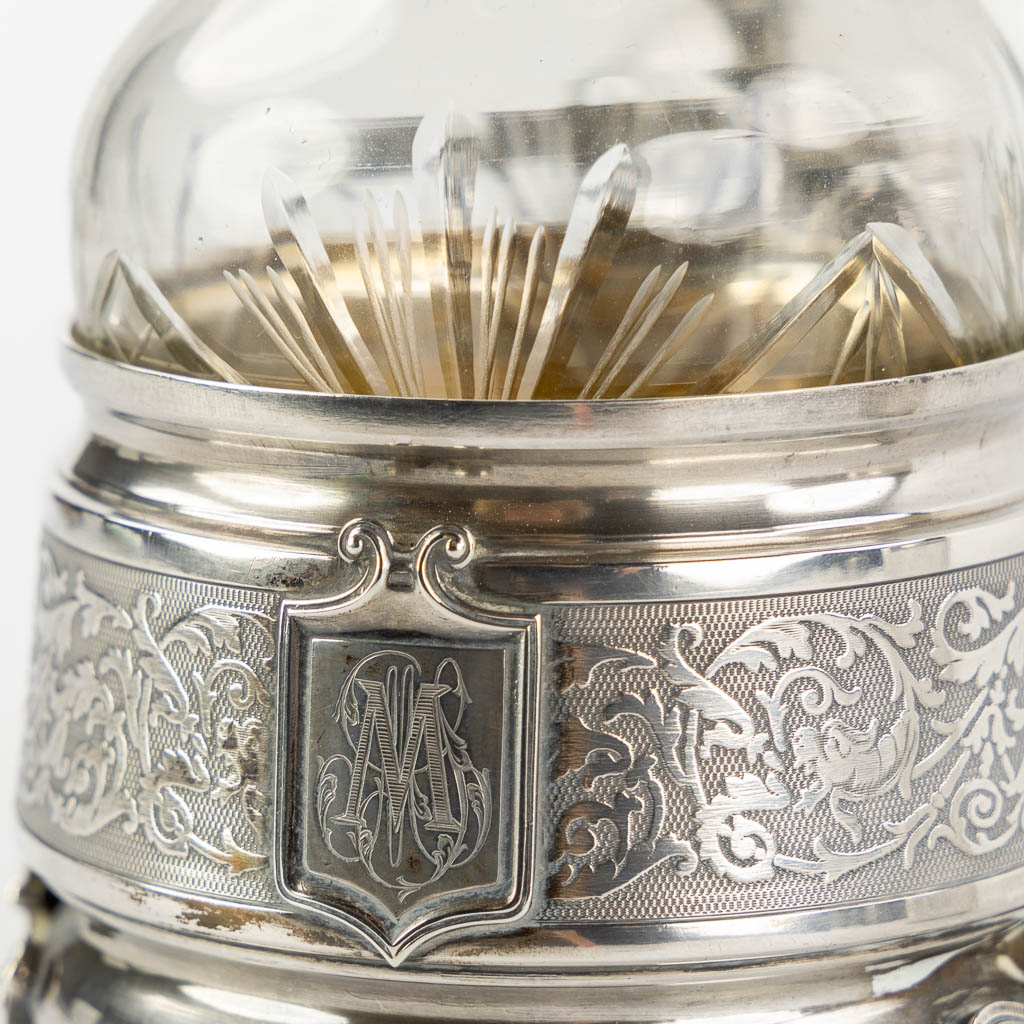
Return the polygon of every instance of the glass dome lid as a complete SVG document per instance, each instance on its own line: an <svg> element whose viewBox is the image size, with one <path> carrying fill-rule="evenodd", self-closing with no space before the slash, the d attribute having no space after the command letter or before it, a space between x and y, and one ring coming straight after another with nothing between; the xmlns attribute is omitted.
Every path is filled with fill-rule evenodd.
<svg viewBox="0 0 1024 1024"><path fill-rule="evenodd" d="M76 196L77 343L110 359L201 378L311 391L441 398L621 399L780 390L904 376L997 357L1024 346L1024 83L998 32L973 0L631 0L349 0L162 0L136 32L102 85L82 142Z"/></svg>

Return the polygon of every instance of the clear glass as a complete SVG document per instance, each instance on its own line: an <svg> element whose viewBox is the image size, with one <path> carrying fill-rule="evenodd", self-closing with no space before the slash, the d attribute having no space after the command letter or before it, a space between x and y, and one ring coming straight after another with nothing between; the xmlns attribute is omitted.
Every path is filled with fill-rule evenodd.
<svg viewBox="0 0 1024 1024"><path fill-rule="evenodd" d="M147 366L262 386L450 398L634 398L807 387L918 373L1005 354L1024 345L1024 85L999 32L970 0L411 0L164 0L139 29L106 79L83 137L76 198L77 339L103 355Z"/></svg>

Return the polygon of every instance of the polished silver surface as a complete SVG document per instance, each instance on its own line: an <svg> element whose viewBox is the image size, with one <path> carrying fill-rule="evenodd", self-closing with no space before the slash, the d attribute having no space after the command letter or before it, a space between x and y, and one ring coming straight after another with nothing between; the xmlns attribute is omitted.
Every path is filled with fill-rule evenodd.
<svg viewBox="0 0 1024 1024"><path fill-rule="evenodd" d="M1021 830L1024 710L1024 481L1018 452L1024 425L1024 356L922 377L794 393L623 403L461 403L304 395L189 380L119 366L70 347L66 361L88 405L89 437L58 479L45 542L34 675L20 799L27 860L69 909L69 949L100 971L122 960L97 934L131 950L117 992L143 999L136 972L169 972L190 992L207 949L234 964L212 988L250 990L246 970L323 977L323 1012L346 1013L331 987L407 979L380 1019L556 1020L661 1020L710 1020L693 988L733 989L732 1013L770 977L808 1003L802 1016L846 1012L903 956L905 976L939 998L939 963L984 961L974 944L1003 941L1024 906L1024 835ZM1021 994L1014 981L956 1003L957 1022ZM500 979L489 1018L459 993ZM822 1003L816 972L828 969L851 986ZM595 1004L584 979L601 979L608 1005ZM432 1012L414 990L421 983L439 994Z"/></svg>
<svg viewBox="0 0 1024 1024"><path fill-rule="evenodd" d="M874 959L859 955L823 957L793 965L763 963L749 968L705 969L697 971L535 976L529 981L501 974L461 974L444 980L412 974L376 976L319 971L314 961L293 956L259 964L242 955L229 956L208 942L166 944L157 932L142 936L99 925L66 907L51 917L48 942L31 977L33 982L14 1010L30 1005L39 1020L61 1024L78 1024L82 1019L224 1024L292 1021L298 1024L385 1024L389 1022L463 1021L475 1024L551 1024L568 1019L605 1024L676 1024L680 1021L765 1024L794 1021L828 1024L843 1022L955 1024L1016 1024L1022 955L1018 929L998 938L963 935L958 942L934 944L928 952L905 945L876 952Z"/></svg>
<svg viewBox="0 0 1024 1024"><path fill-rule="evenodd" d="M1013 1001L1001 1001L989 1004L972 1019L972 1024L1020 1024L1024 1019L1024 1003Z"/></svg>

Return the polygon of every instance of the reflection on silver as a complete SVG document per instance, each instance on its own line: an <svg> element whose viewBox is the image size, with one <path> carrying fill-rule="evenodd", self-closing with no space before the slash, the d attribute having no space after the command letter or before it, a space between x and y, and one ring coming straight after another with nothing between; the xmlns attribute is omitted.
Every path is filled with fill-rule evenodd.
<svg viewBox="0 0 1024 1024"><path fill-rule="evenodd" d="M971 1024L1024 1024L1024 1003L1013 1001L1002 1001L989 1004L972 1018Z"/></svg>

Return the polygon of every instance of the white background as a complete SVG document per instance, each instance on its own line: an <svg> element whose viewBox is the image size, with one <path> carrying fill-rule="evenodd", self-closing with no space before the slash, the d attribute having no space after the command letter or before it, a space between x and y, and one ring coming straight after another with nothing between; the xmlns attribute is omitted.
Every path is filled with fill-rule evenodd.
<svg viewBox="0 0 1024 1024"><path fill-rule="evenodd" d="M0 242L0 487L0 530L3 574L0 578L0 679L6 691L0 701L0 881L18 877L19 865L12 806L31 631L39 525L49 472L76 434L78 403L60 376L56 358L71 312L69 260L69 177L75 130L92 86L113 50L147 6L142 0L0 0ZM1024 61L1024 0L984 0L994 15L1002 20ZM0 953L12 944L21 926L20 917L0 907Z"/></svg>

